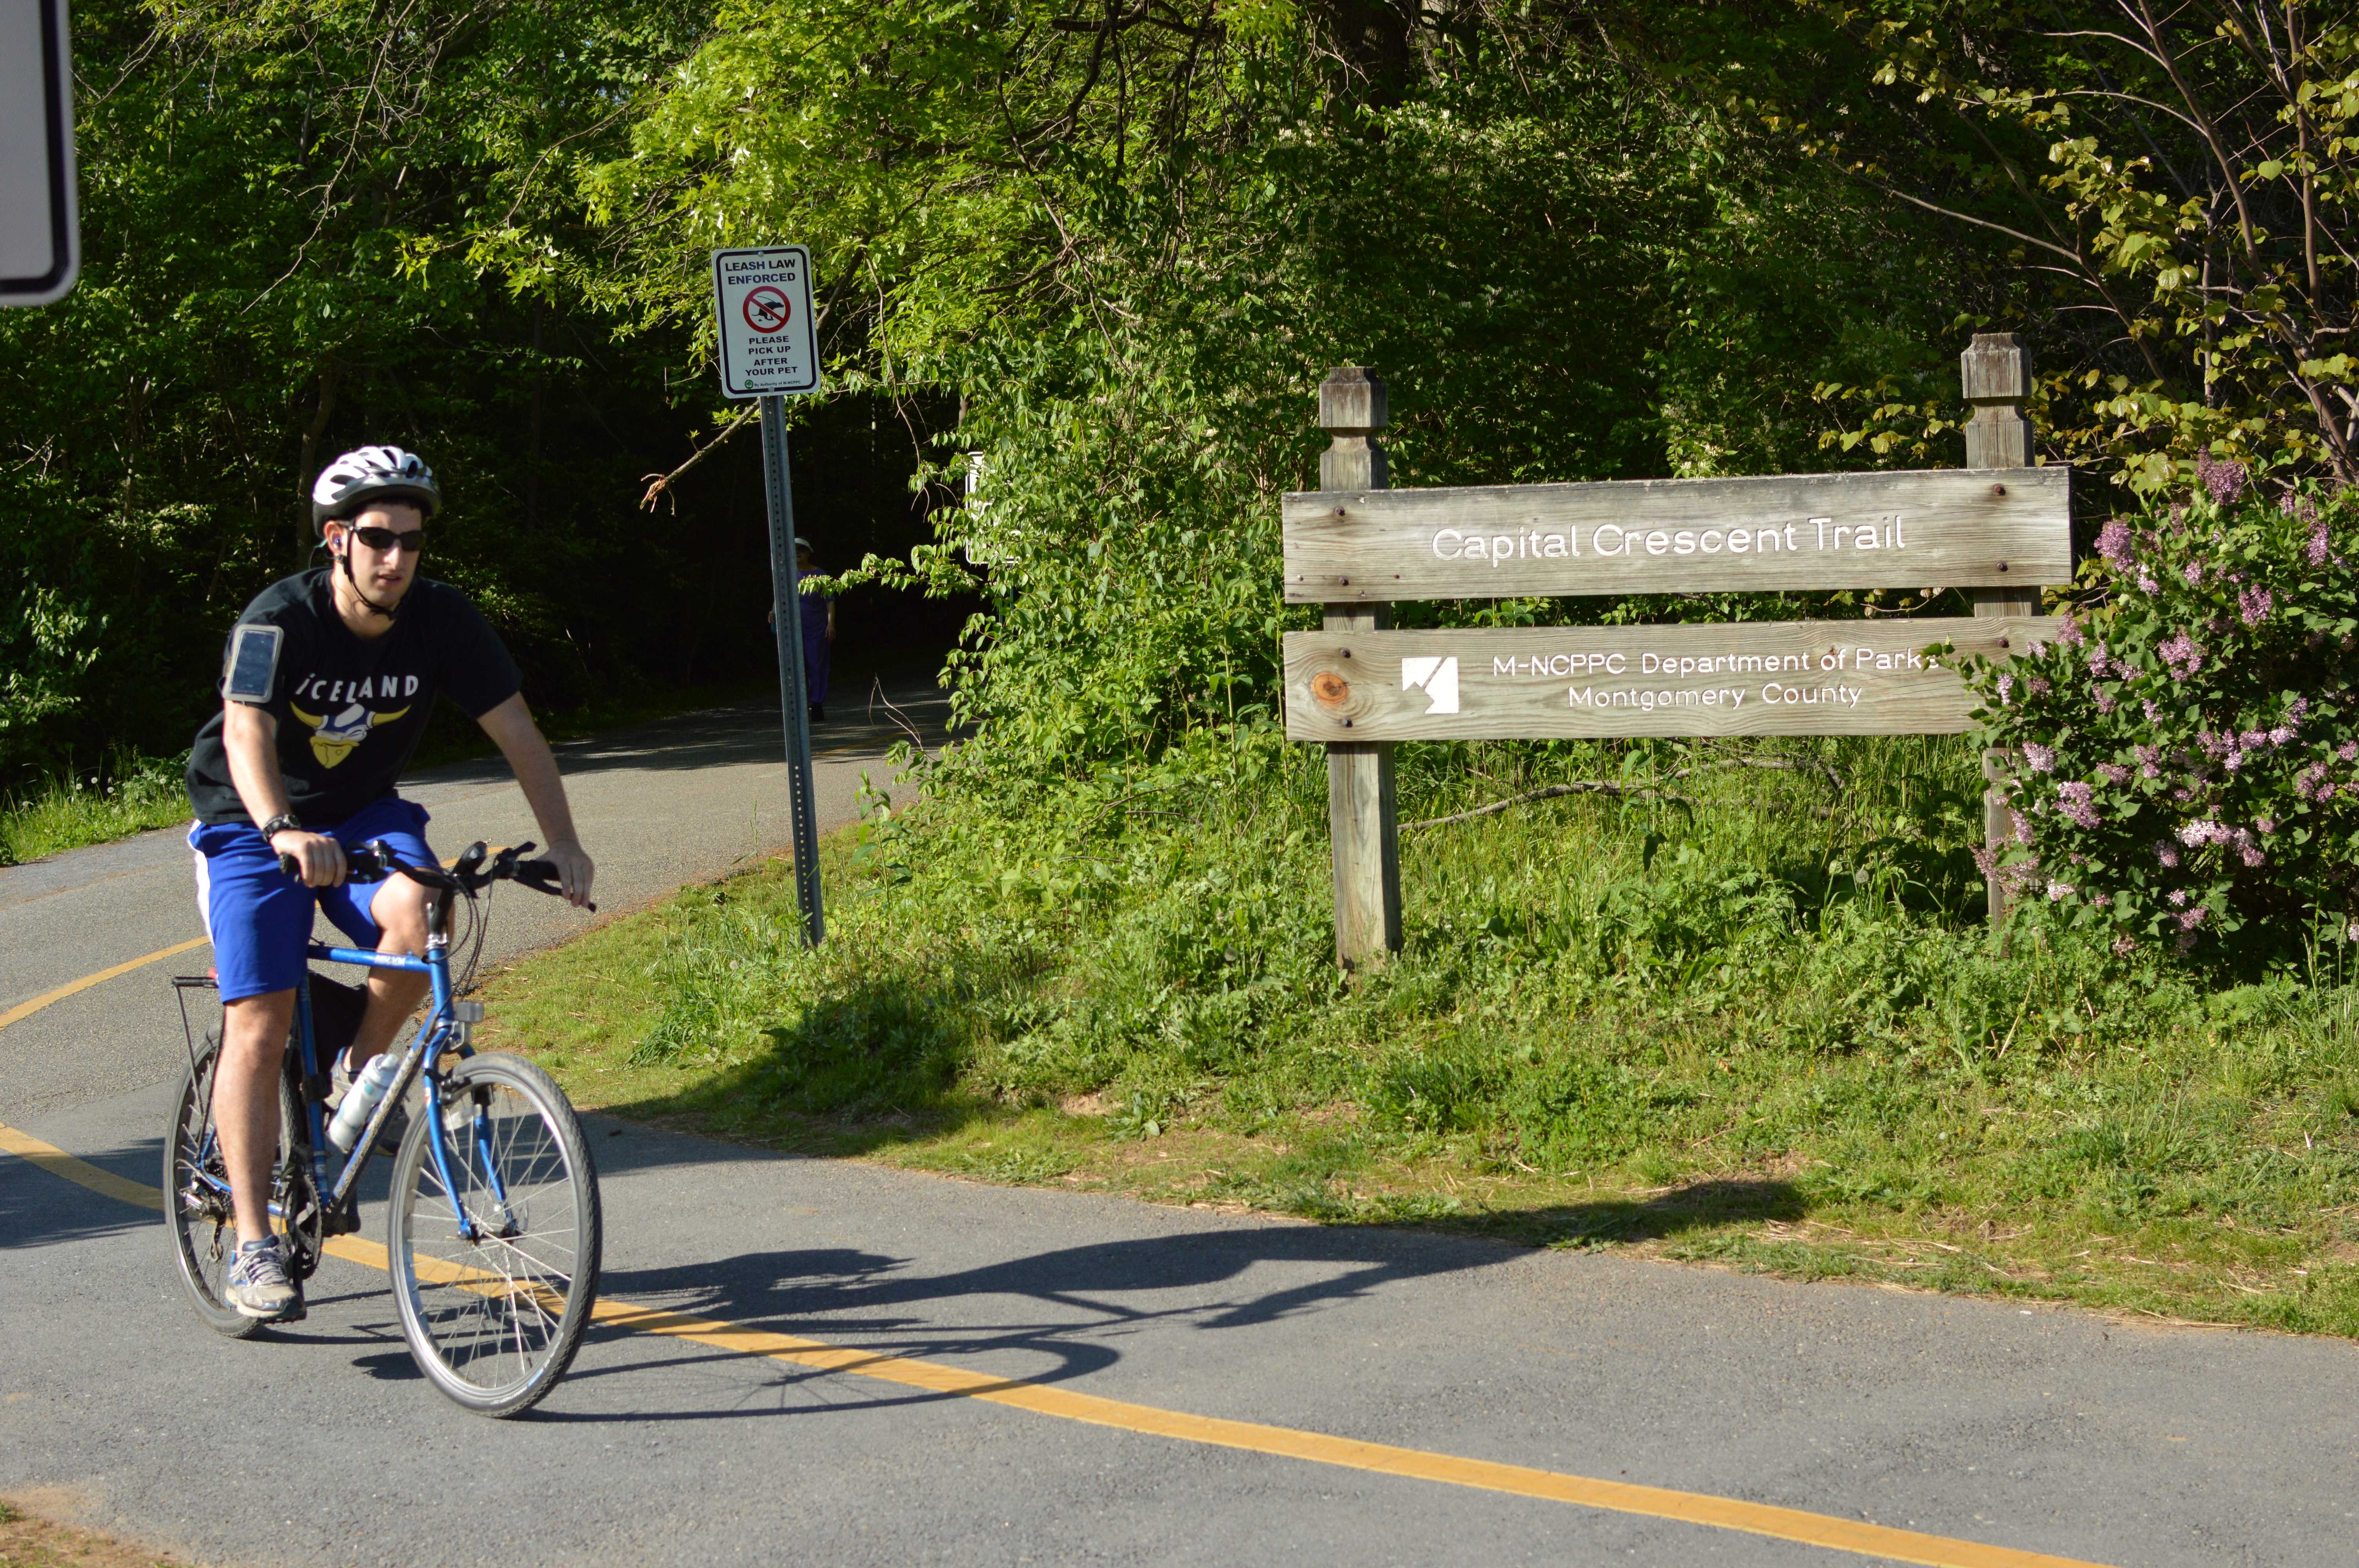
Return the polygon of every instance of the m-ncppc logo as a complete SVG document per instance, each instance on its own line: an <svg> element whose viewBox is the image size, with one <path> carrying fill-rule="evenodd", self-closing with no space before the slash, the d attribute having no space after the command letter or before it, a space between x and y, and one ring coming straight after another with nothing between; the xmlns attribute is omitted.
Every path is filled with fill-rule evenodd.
<svg viewBox="0 0 2359 1568"><path fill-rule="evenodd" d="M1459 659L1455 656L1411 656L1404 658L1402 665L1402 687L1404 691L1422 689L1430 698L1427 715L1459 713Z"/></svg>

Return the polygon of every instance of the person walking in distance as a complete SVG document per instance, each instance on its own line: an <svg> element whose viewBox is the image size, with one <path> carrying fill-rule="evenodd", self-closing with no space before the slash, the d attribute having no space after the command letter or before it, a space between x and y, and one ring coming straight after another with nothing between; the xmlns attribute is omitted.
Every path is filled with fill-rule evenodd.
<svg viewBox="0 0 2359 1568"><path fill-rule="evenodd" d="M809 716L813 724L825 721L824 704L828 691L832 662L832 647L836 633L834 604L831 595L806 588L797 596ZM798 535L795 539L798 579L806 579L819 570L810 541ZM774 606L765 620L776 635L777 612Z"/></svg>
<svg viewBox="0 0 2359 1568"><path fill-rule="evenodd" d="M226 649L221 706L198 733L187 771L199 901L212 942L225 1021L212 1100L240 1240L224 1293L246 1317L288 1322L304 1314L267 1217L273 1160L279 1132L277 1087L316 907L361 947L422 957L429 891L402 876L386 879L368 892L346 881L345 850L380 838L413 863L437 863L422 835L429 816L395 789L439 697L447 694L475 719L506 756L537 819L566 897L578 907L589 903L595 868L579 841L557 765L521 695L519 671L497 635L463 593L419 573L428 524L442 505L433 473L419 457L397 448L373 445L339 456L317 476L311 505L330 562L269 586L242 612ZM428 986L426 976L376 969L346 1068L353 1077L388 1044ZM296 875L281 871L281 855L299 864Z"/></svg>

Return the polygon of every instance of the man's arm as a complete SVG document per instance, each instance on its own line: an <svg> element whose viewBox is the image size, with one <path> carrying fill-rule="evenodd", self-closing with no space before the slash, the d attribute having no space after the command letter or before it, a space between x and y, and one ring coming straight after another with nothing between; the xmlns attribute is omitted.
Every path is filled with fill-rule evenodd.
<svg viewBox="0 0 2359 1568"><path fill-rule="evenodd" d="M266 709L234 700L225 700L223 739L234 787L257 827L288 811L289 805L276 752L277 718ZM345 864L341 846L332 838L298 829L287 829L270 839L274 850L294 856L300 862L302 881L314 888L336 886L345 879Z"/></svg>
<svg viewBox="0 0 2359 1568"><path fill-rule="evenodd" d="M519 692L479 717L478 722L505 755L535 816L546 843L545 857L557 866L566 898L578 907L589 903L595 867L580 844L557 763Z"/></svg>

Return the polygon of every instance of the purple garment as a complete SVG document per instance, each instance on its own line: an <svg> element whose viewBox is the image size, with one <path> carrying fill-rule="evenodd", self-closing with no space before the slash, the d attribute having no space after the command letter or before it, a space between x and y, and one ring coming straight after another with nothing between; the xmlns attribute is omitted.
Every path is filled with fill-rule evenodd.
<svg viewBox="0 0 2359 1568"><path fill-rule="evenodd" d="M808 592L799 595L799 612L808 701L814 704L824 703L828 694L832 643L827 636L828 598L819 593Z"/></svg>

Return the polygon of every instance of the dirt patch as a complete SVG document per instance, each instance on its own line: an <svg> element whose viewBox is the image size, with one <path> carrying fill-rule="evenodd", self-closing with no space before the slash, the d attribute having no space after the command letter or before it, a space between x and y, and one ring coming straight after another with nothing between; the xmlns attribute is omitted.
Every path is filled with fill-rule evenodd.
<svg viewBox="0 0 2359 1568"><path fill-rule="evenodd" d="M31 1509L58 1489L46 1487L37 1492L18 1493L0 1501L0 1568L185 1568L187 1559L142 1548L89 1530L51 1521L32 1512Z"/></svg>

